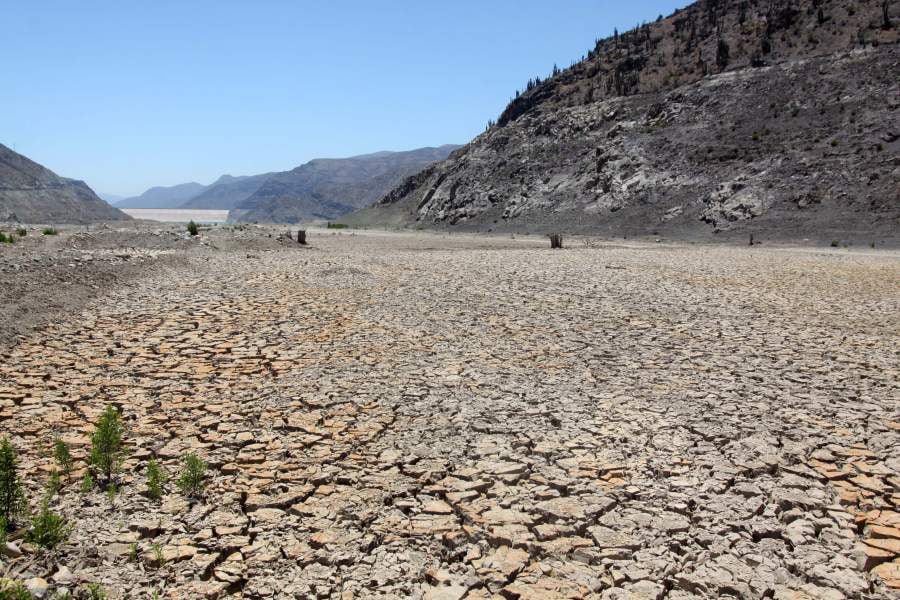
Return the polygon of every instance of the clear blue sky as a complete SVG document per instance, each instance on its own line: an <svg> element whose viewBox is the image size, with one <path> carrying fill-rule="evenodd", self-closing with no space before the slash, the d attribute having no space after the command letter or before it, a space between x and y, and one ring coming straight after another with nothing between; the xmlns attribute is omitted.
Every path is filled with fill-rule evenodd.
<svg viewBox="0 0 900 600"><path fill-rule="evenodd" d="M501 111L514 91L533 75L545 75L555 63L565 67L588 51L594 39L670 12L688 1L544 0L354 0L310 1L164 0L142 1L1 0L4 32L0 36L0 141L65 176L85 179L96 191L125 195L136 194L153 185L169 185L193 180L208 183L223 173L246 174L288 169L316 157L339 157L375 151L467 142Z"/></svg>

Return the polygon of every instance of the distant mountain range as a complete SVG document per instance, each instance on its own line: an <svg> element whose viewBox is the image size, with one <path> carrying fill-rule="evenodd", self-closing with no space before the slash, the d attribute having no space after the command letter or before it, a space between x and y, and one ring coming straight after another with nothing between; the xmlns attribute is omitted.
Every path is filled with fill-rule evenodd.
<svg viewBox="0 0 900 600"><path fill-rule="evenodd" d="M194 182L165 187L153 187L138 196L122 199L114 203L117 208L178 208L192 198L206 190L207 186Z"/></svg>
<svg viewBox="0 0 900 600"><path fill-rule="evenodd" d="M259 175L234 177L229 175L224 175L201 192L183 204L181 208L192 209L230 210L238 204L253 195L273 173L268 173Z"/></svg>
<svg viewBox="0 0 900 600"><path fill-rule="evenodd" d="M47 224L59 224L86 223L100 221L127 220L131 218L102 200L82 181L61 177L43 166L0 144L0 221Z"/></svg>
<svg viewBox="0 0 900 600"><path fill-rule="evenodd" d="M383 152L341 159L315 159L290 171L246 176L224 175L208 186L194 182L166 187L154 187L140 195L115 202L116 208L169 208L219 210L230 210L229 221L284 222L291 223L314 219L333 219L373 203L406 178L435 162L446 159L458 146L446 145L435 148L429 147L403 152Z"/></svg>
<svg viewBox="0 0 900 600"><path fill-rule="evenodd" d="M433 163L447 158L458 146L447 145L436 148L428 147L405 152L381 152L342 159L316 159L289 171L270 175L255 192L232 208L229 217L229 221L294 223L305 220L336 218L373 203L405 179Z"/></svg>

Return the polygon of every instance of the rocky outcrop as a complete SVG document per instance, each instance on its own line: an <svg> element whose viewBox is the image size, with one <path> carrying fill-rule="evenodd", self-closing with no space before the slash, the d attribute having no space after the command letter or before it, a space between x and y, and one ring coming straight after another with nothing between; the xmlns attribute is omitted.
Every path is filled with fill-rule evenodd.
<svg viewBox="0 0 900 600"><path fill-rule="evenodd" d="M84 182L61 177L44 167L0 144L0 221L9 221L25 223L83 223L112 220L125 220L130 218L119 210L110 206L96 195Z"/></svg>
<svg viewBox="0 0 900 600"><path fill-rule="evenodd" d="M230 221L295 223L306 220L337 218L359 208L370 205L406 178L432 163L444 159L459 146L447 145L435 148L423 148L405 152L383 152L341 159L316 159L288 172L277 173L268 178L256 192L236 206L229 215Z"/></svg>
<svg viewBox="0 0 900 600"><path fill-rule="evenodd" d="M859 239L866 242L894 238L900 230L899 94L894 75L900 66L895 15L889 13L886 28L880 2L856 3L834 0L815 2L701 1L669 17L599 43L585 60L545 81L529 82L494 125L451 158L403 183L374 206L347 219L352 223L504 231L567 231L613 235L662 234L695 238L757 235L780 238Z"/></svg>

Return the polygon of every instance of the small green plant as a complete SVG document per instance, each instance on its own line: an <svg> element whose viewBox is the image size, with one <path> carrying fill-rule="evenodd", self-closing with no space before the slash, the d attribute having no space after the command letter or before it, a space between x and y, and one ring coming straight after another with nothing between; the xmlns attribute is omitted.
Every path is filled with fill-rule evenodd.
<svg viewBox="0 0 900 600"><path fill-rule="evenodd" d="M197 236L199 232L199 229L197 224L192 220L187 224L187 230L190 236Z"/></svg>
<svg viewBox="0 0 900 600"><path fill-rule="evenodd" d="M22 485L17 472L17 458L8 438L4 438L0 444L0 517L5 523L7 527L15 526L16 518L24 512L27 506Z"/></svg>
<svg viewBox="0 0 900 600"><path fill-rule="evenodd" d="M154 543L151 547L151 551L153 556L153 560L156 566L159 568L163 567L165 564L165 557L163 553L162 548L159 543Z"/></svg>
<svg viewBox="0 0 900 600"><path fill-rule="evenodd" d="M159 465L155 459L152 459L148 462L146 472L147 480L146 484L148 489L147 494L152 500L159 501L163 497L165 483L167 482L168 477L164 470Z"/></svg>
<svg viewBox="0 0 900 600"><path fill-rule="evenodd" d="M102 477L105 485L109 485L121 465L122 459L122 445L124 430L119 413L112 405L107 405L91 437L91 447L90 463L94 470L96 475Z"/></svg>
<svg viewBox="0 0 900 600"><path fill-rule="evenodd" d="M109 500L111 504L114 503L116 497L118 493L118 487L113 483L109 483L106 489L106 493Z"/></svg>
<svg viewBox="0 0 900 600"><path fill-rule="evenodd" d="M46 497L51 498L59 492L61 488L61 480L59 471L52 471L48 479L46 491Z"/></svg>
<svg viewBox="0 0 900 600"><path fill-rule="evenodd" d="M71 474L73 462L70 450L67 444L60 438L56 438L54 441L54 446L53 453L55 461L59 470L67 477Z"/></svg>
<svg viewBox="0 0 900 600"><path fill-rule="evenodd" d="M830 244L830 246L835 248L840 247L840 241L838 240L832 240Z"/></svg>
<svg viewBox="0 0 900 600"><path fill-rule="evenodd" d="M183 459L183 469L177 481L177 485L184 495L188 497L197 497L201 496L206 485L207 464L194 453L189 453Z"/></svg>
<svg viewBox="0 0 900 600"><path fill-rule="evenodd" d="M29 542L46 549L52 549L62 543L68 538L69 532L69 526L65 518L53 512L49 509L48 502L44 500L40 511L32 519L31 527L25 535L25 539Z"/></svg>
<svg viewBox="0 0 900 600"><path fill-rule="evenodd" d="M80 491L82 494L86 494L90 492L94 487L94 483L93 478L90 471L86 471L82 480L80 487Z"/></svg>
<svg viewBox="0 0 900 600"><path fill-rule="evenodd" d="M129 550L129 559L133 562L138 562L139 558L139 548L137 543L130 543Z"/></svg>
<svg viewBox="0 0 900 600"><path fill-rule="evenodd" d="M0 232L0 243L6 243L11 244L15 242L15 240L13 236L12 235L8 235L2 232Z"/></svg>
<svg viewBox="0 0 900 600"><path fill-rule="evenodd" d="M27 236L27 229L23 228L24 227L20 227L16 229L16 232L19 237L23 237Z"/></svg>
<svg viewBox="0 0 900 600"><path fill-rule="evenodd" d="M327 229L344 229L348 227L346 224L332 222L328 222L327 225Z"/></svg>
<svg viewBox="0 0 900 600"><path fill-rule="evenodd" d="M106 592L100 584L96 583L89 583L84 586L84 592L85 597L89 600L106 600L107 596Z"/></svg>
<svg viewBox="0 0 900 600"><path fill-rule="evenodd" d="M32 596L28 590L20 583L6 579L0 579L0 600L32 600Z"/></svg>
<svg viewBox="0 0 900 600"><path fill-rule="evenodd" d="M58 235L58 231L53 227L47 227L43 229L42 230L42 234L48 236L53 236Z"/></svg>
<svg viewBox="0 0 900 600"><path fill-rule="evenodd" d="M8 526L6 520L2 517L0 517L0 547L2 547L7 543L8 531Z"/></svg>

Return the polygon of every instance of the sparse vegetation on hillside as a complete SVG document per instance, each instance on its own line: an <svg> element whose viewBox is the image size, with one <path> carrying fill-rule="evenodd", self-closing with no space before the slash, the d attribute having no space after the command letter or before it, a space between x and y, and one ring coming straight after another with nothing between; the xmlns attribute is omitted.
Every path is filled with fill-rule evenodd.
<svg viewBox="0 0 900 600"><path fill-rule="evenodd" d="M90 463L96 475L101 476L105 485L109 485L120 466L122 458L122 447L124 430L119 413L112 405L107 405L91 437L91 446Z"/></svg>
<svg viewBox="0 0 900 600"><path fill-rule="evenodd" d="M32 518L31 527L25 536L26 540L44 549L52 549L67 540L69 533L69 526L66 519L50 510L46 498L42 503L40 511Z"/></svg>
<svg viewBox="0 0 900 600"><path fill-rule="evenodd" d="M197 498L202 495L206 485L207 468L207 464L194 453L189 453L183 459L183 469L177 481L178 487L185 496L193 498Z"/></svg>
<svg viewBox="0 0 900 600"><path fill-rule="evenodd" d="M56 228L52 227L47 227L43 229L42 230L42 234L48 236L53 236L58 235L58 232Z"/></svg>
<svg viewBox="0 0 900 600"><path fill-rule="evenodd" d="M187 224L187 230L190 236L197 236L199 233L199 229L197 224L192 220Z"/></svg>
<svg viewBox="0 0 900 600"><path fill-rule="evenodd" d="M18 472L18 463L15 452L8 438L3 438L0 442L0 519L8 528L15 525L19 516L23 514L27 507L23 489Z"/></svg>
<svg viewBox="0 0 900 600"><path fill-rule="evenodd" d="M147 494L151 499L158 501L162 498L164 491L164 486L168 478L165 472L159 465L155 459L151 459L148 463L146 469L146 474L147 480L146 484L148 489Z"/></svg>

